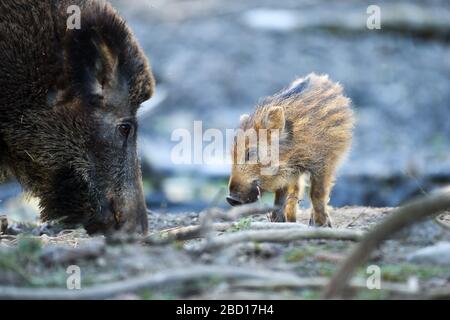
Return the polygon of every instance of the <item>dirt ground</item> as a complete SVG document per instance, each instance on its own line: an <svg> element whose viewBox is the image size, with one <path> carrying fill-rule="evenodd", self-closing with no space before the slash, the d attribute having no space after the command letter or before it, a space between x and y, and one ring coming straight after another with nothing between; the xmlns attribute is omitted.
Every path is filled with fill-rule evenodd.
<svg viewBox="0 0 450 320"><path fill-rule="evenodd" d="M347 240L307 240L263 242L243 241L227 246L201 251L193 249L209 240L167 241L167 233L161 231L184 226L199 225L199 213L171 214L152 213L149 217L150 228L162 243L144 243L132 237L88 237L83 230L61 230L56 226L39 226L10 224L6 234L0 236L0 297L4 297L7 287L31 288L37 293L42 287L67 290L68 266L75 265L81 269L81 292L96 287L113 283L124 283L123 289L110 296L99 296L99 298L142 299L315 299L320 297L320 287L332 276L355 242ZM368 265L377 265L381 271L381 290L369 290L363 287L352 291L350 297L358 299L424 298L435 291L450 286L450 267L431 264L416 264L409 261L408 256L420 248L442 241L449 241L450 212L439 217L440 223L427 221L400 233L388 241L374 253ZM392 208L344 207L333 210L334 228L366 231L389 215ZM244 232L260 224L270 229L265 214L242 218L219 232L215 232L209 237L222 238L230 234ZM143 285L127 290L126 284L134 279L145 279L153 276L161 280L148 286ZM368 276L366 267L361 267L355 276L355 281L364 284ZM298 225L306 224L309 218L309 210L301 210ZM306 280L306 285L289 283L289 277ZM264 281L251 281L251 273L264 275ZM184 278L183 273L196 270L197 274ZM205 276L197 275L206 269ZM224 276L214 270L223 270ZM166 282L172 276L177 279ZM242 274L234 278L235 272ZM266 280L273 275L272 282Z"/></svg>

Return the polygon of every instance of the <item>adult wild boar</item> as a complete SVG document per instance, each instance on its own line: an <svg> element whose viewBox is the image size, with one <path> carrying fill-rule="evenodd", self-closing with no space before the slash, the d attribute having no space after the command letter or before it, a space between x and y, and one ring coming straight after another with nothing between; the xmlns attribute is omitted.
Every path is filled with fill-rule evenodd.
<svg viewBox="0 0 450 320"><path fill-rule="evenodd" d="M147 215L136 143L137 126L136 113L141 103L150 98L153 92L154 80L148 63L141 49L124 21L107 2L97 0L1 0L0 5L0 178L15 177L26 190L40 199L41 217L45 222L57 219L68 224L82 224L89 233L108 233L116 230L146 232L148 227ZM81 24L79 29L68 29L68 8L74 4L81 10Z"/></svg>
<svg viewBox="0 0 450 320"><path fill-rule="evenodd" d="M242 115L240 128L244 139L237 137L233 150L233 163L229 186L230 195L226 198L232 206L256 201L263 191L275 192L275 205L281 208L272 214L270 220L296 222L297 202L303 198L303 177L309 173L311 182L310 195L313 209L309 225L331 227L331 220L327 206L334 179L335 172L340 161L350 146L352 137L353 117L349 99L343 95L341 86L329 80L327 76L311 74L306 77L295 81L286 89L268 98L258 106L252 115ZM266 161L261 161L266 154L278 160L273 170L266 170ZM257 135L256 139L246 139L246 133L254 131ZM278 147L275 154L270 153L275 142ZM276 139L261 137L265 135L276 134Z"/></svg>

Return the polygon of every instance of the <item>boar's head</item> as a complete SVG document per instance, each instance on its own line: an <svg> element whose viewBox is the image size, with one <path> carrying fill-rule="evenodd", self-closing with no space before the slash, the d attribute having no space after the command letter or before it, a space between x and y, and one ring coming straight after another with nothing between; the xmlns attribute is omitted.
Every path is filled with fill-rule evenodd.
<svg viewBox="0 0 450 320"><path fill-rule="evenodd" d="M20 182L40 199L42 220L58 220L70 224L82 224L89 233L108 233L118 230L126 232L147 232L148 224L139 159L137 153L137 110L142 102L150 98L153 92L154 80L147 60L124 22L107 7L105 12L99 11L84 14L82 28L78 30L67 30L64 35L61 53L61 73L59 78L48 90L46 107L36 108L22 115L19 126L13 133L18 141L10 151L15 156L13 169Z"/></svg>
<svg viewBox="0 0 450 320"><path fill-rule="evenodd" d="M282 107L274 106L260 107L252 116L246 115L241 116L241 124L236 136L232 150L232 170L229 182L229 194L227 198L228 203L233 206L255 202L260 198L262 191L274 191L275 186L280 178L277 174L279 166L279 149L280 139L283 138L285 123L284 111Z"/></svg>

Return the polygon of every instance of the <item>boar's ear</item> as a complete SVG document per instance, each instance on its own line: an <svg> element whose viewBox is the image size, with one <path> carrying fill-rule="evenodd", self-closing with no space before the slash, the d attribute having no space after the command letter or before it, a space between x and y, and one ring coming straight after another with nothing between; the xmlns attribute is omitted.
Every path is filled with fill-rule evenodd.
<svg viewBox="0 0 450 320"><path fill-rule="evenodd" d="M94 28L83 30L70 30L67 37L65 45L65 66L69 82L75 94L90 98L94 96L103 97L107 89L119 89L119 71L118 73L119 59L118 55L114 50L101 36L99 31Z"/></svg>
<svg viewBox="0 0 450 320"><path fill-rule="evenodd" d="M242 114L240 117L240 126L242 126L246 124L250 117L248 114Z"/></svg>
<svg viewBox="0 0 450 320"><path fill-rule="evenodd" d="M264 127L267 129L278 129L283 130L285 126L285 116L283 107L275 106L274 107L270 107L267 111L267 113L264 119Z"/></svg>

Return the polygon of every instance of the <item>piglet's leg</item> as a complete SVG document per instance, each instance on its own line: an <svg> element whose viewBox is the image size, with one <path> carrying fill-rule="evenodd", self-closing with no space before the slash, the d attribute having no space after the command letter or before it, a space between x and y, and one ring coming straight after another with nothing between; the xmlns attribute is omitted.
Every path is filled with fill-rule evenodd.
<svg viewBox="0 0 450 320"><path fill-rule="evenodd" d="M311 226L332 227L331 219L328 213L327 205L329 201L329 197L332 185L333 185L333 179L332 175L325 175L321 174L317 175L312 174L311 177L311 186L310 195L313 208L312 211L312 215L309 223Z"/></svg>
<svg viewBox="0 0 450 320"><path fill-rule="evenodd" d="M276 191L275 196L274 206L278 207L278 209L271 212L269 219L272 222L285 222L284 209L285 202L286 200L287 188L283 188Z"/></svg>
<svg viewBox="0 0 450 320"><path fill-rule="evenodd" d="M287 195L285 205L284 213L286 221L291 222L296 222L296 219L298 207L298 202L302 196L303 188L303 180L300 178L295 180L290 184L288 185L287 190Z"/></svg>

